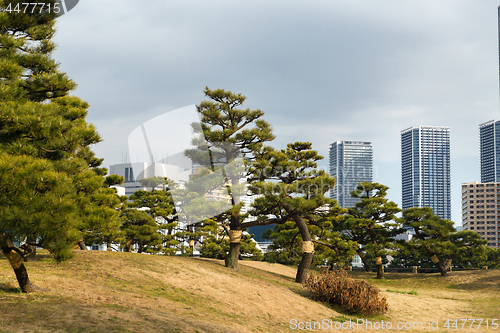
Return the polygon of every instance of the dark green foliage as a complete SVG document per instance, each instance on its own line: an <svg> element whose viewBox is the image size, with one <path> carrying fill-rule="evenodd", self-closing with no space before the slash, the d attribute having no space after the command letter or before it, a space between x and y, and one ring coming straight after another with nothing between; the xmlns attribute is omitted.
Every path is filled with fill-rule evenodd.
<svg viewBox="0 0 500 333"><path fill-rule="evenodd" d="M285 265L296 265L300 262L300 258L298 257L293 257L291 258L288 251L281 249L279 250L271 250L265 253L263 259L264 261L272 263L277 263Z"/></svg>
<svg viewBox="0 0 500 333"><path fill-rule="evenodd" d="M123 176L115 175L110 175L106 177L105 180L104 184L109 187L109 186L118 185L122 185L124 181L124 177Z"/></svg>
<svg viewBox="0 0 500 333"><path fill-rule="evenodd" d="M159 226L153 218L145 211L141 211L134 209L125 209L123 212L122 219L123 223L121 227L122 245L126 252L130 252L135 244L138 246L138 253L146 252L151 253L156 253L161 251L163 241L162 236L159 232Z"/></svg>
<svg viewBox="0 0 500 333"><path fill-rule="evenodd" d="M451 260L456 267L471 268L481 268L484 266L491 266L488 262L488 253L487 240L482 239L479 233L472 231L465 231L454 232L450 234L450 240L452 244L451 249L448 253L447 258Z"/></svg>
<svg viewBox="0 0 500 333"><path fill-rule="evenodd" d="M426 254L423 253L416 249L414 242L407 242L405 241L400 243L395 251L391 252L393 259L388 266L390 268L410 268L414 266L425 268L431 268L435 266Z"/></svg>
<svg viewBox="0 0 500 333"><path fill-rule="evenodd" d="M204 239L200 250L200 256L202 257L218 259L224 259L229 251L229 240L227 236L222 239L216 240L214 236L210 235ZM260 250L256 246L256 242L251 239L255 235L245 233L242 236L240 251L241 256L249 258L253 260L262 260L262 254Z"/></svg>
<svg viewBox="0 0 500 333"><path fill-rule="evenodd" d="M500 248L495 249L488 247L486 247L486 256L485 254L486 260L480 264L482 264L482 266L486 266L489 268L496 268L496 269L500 268Z"/></svg>
<svg viewBox="0 0 500 333"><path fill-rule="evenodd" d="M376 265L376 256L374 251L370 249L363 248L365 256L368 261L372 267L375 267ZM384 254L380 255L380 256L382 260L382 264L385 265L388 263L388 259L387 258L388 255L385 251Z"/></svg>
<svg viewBox="0 0 500 333"><path fill-rule="evenodd" d="M203 92L209 99L201 102L196 108L201 118L201 124L193 124L194 131L201 134L192 144L197 148L185 151L185 155L197 163L214 172L220 171L222 165L224 165L224 184L225 188L232 197L231 204L233 208L223 215L224 219L219 222L231 230L244 230L244 219L240 213L240 197L245 189L245 184L240 182L247 174L247 170L243 164L254 157L254 154L261 150L264 143L274 139L270 125L262 119L264 114L261 110L242 109L241 107L245 100L245 96L220 89L211 90L207 86ZM237 269L238 265L237 261L240 253L240 242L234 242L230 244L229 254L226 258L226 267ZM235 168L234 165L241 165Z"/></svg>
<svg viewBox="0 0 500 333"><path fill-rule="evenodd" d="M404 225L413 229L415 233L415 237L409 242L401 242L399 252L406 252L410 254L415 251L420 252L420 255L411 255L416 259L420 256L422 262L418 263L414 260L410 262L416 266L425 267L429 265L429 259L434 256L439 260L432 264L439 268L442 275L446 275L444 264L464 268L479 268L486 265L488 261L487 249L485 245L487 241L481 239L478 233L471 231L456 231L452 221L442 219L435 215L430 207L424 207L422 208L410 208L404 211L401 221ZM393 265L397 265L401 260L397 254L398 261Z"/></svg>
<svg viewBox="0 0 500 333"><path fill-rule="evenodd" d="M340 212L337 208L336 202L325 197L325 193L334 186L335 180L322 170L317 169L317 161L324 159L312 148L312 144L307 142L296 142L287 145L287 149L277 150L266 146L251 164L251 193L261 196L256 198L250 214L258 217L254 224L264 223L287 224L284 226L275 228L286 230L286 234L282 235L278 232L269 235L272 239L277 238L275 249L283 246L282 250L287 250L290 260L302 249L302 243L297 251L295 240L298 234L302 242L312 242L314 231L322 232L322 228L331 229L331 225L325 226L326 221L333 221ZM315 258L310 252L305 255L300 253L302 259L298 269L296 281L303 282L307 276L307 271ZM334 232L330 232L329 238L333 239ZM276 218L268 218L272 215Z"/></svg>
<svg viewBox="0 0 500 333"><path fill-rule="evenodd" d="M276 224L273 229L266 230L263 234L263 238L272 240L272 244L268 246L268 252L265 253L264 260L268 262L285 264L289 265L292 264L299 265L301 258L301 250L302 238L297 227L293 221L289 221L282 224Z"/></svg>
<svg viewBox="0 0 500 333"><path fill-rule="evenodd" d="M57 172L50 161L31 157L23 155L15 156L0 152L0 234L5 233L14 242L21 243L30 235L37 235L39 244L50 251L54 256L56 260L64 260L71 256L69 245L76 240L78 236L75 226L75 215L79 214L75 207L78 201L74 191L71 178L63 172Z"/></svg>
<svg viewBox="0 0 500 333"><path fill-rule="evenodd" d="M55 13L34 11L30 9L23 13L9 13L2 10L0 16L0 147L2 163L23 163L23 169L35 168L30 176L40 180L40 184L23 185L26 179L17 178L14 173L8 187L17 188L13 196L5 186L1 196L10 196L11 204L1 203L5 216L0 222L0 233L5 232L8 237L22 242L25 237L42 240L41 245L50 249L58 260L65 258L74 241L84 238L89 230L95 230L95 222L101 218L101 222L112 221L113 209L104 203L115 199L102 199L105 194L103 176L107 171L99 167L103 160L95 157L89 146L101 140L94 127L85 120L89 105L77 97L67 94L77 86L65 73L59 72L57 62L50 56L55 47L53 42ZM43 185L47 177L41 174L49 172L62 184L56 186ZM26 214L21 218L12 210L29 211L34 208L38 214ZM14 7L22 1L1 1L0 8L4 9L9 3ZM55 194L62 185L66 194ZM21 197L30 197L30 203L23 201ZM65 214L64 218L58 219L58 214ZM18 222L9 222L10 216ZM45 1L54 5L55 0ZM45 165L41 170L38 165Z"/></svg>
<svg viewBox="0 0 500 333"><path fill-rule="evenodd" d="M175 254L178 249L179 241L175 236L175 230L178 224L178 217L176 214L172 197L167 186L167 179L162 177L154 177L140 180L143 184L151 189L150 191L138 190L128 198L133 201L127 204L128 207L140 208L145 207L149 208L148 213L156 221L159 230L163 230L162 234L163 242L163 251L167 254Z"/></svg>
<svg viewBox="0 0 500 333"><path fill-rule="evenodd" d="M376 287L364 280L357 280L351 279L347 276L347 272L343 270L337 270L330 273L324 271L320 276L309 275L304 286L312 292L313 298L319 301L339 305L342 310L349 313L366 316L371 316L384 313L388 311L388 305L385 297L381 297L379 288Z"/></svg>
<svg viewBox="0 0 500 333"><path fill-rule="evenodd" d="M401 211L394 202L390 201L386 198L388 187L378 183L364 182L359 184L356 190L351 193L353 197L362 199L349 209L349 215L340 226L342 233L346 238L364 246L363 251L372 251L375 257L377 269L377 278L383 278L383 264L382 257L387 254L386 248L389 248L394 237L404 231L395 219L395 214Z"/></svg>

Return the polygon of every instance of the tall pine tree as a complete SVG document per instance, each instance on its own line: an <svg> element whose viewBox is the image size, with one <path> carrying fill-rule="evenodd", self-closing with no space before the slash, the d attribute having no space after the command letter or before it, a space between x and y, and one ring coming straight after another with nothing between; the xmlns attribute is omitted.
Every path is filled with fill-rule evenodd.
<svg viewBox="0 0 500 333"><path fill-rule="evenodd" d="M58 69L58 65L51 55L55 47L53 40L56 13L48 10L48 5L40 13L40 6L34 11L31 3L26 11L5 11L18 5L24 8L21 1L0 1L0 170L2 179L0 193L0 247L13 268L22 291L30 292L36 289L29 279L23 260L23 254L17 246L27 241L32 245L41 246L51 251L57 260L64 260L71 255L71 249L80 236L78 223L85 215L86 206L95 204L86 197L103 187L105 169L98 168L102 160L95 157L89 147L101 140L93 126L86 122L88 104L80 99L67 94L77 85ZM52 7L56 0L46 0Z"/></svg>
<svg viewBox="0 0 500 333"><path fill-rule="evenodd" d="M199 165L203 165L214 171L222 165L226 167L242 158L252 159L255 153L261 149L264 143L274 139L270 125L262 119L264 112L258 109L254 110L240 108L247 98L241 94L237 94L221 89L210 90L207 86L203 92L209 99L202 102L196 107L201 119L201 127L195 129L202 134L198 140L194 142L196 149L186 151L186 155ZM244 168L233 170L223 170L227 190L231 197L231 203L233 208L228 216L230 243L229 252L225 259L226 266L237 270L241 243L241 234L244 227L243 219L240 213L241 204L240 195L244 184L240 184L240 179L244 179L247 175Z"/></svg>
<svg viewBox="0 0 500 333"><path fill-rule="evenodd" d="M334 186L335 180L322 170L317 169L317 161L324 158L312 149L312 144L307 142L296 142L287 145L287 148L279 151L267 147L260 153L252 164L250 181L252 194L260 196L255 201L251 215L260 217L255 221L249 223L262 224L282 224L288 221L293 221L301 237L302 243L301 252L302 256L296 276L296 282L304 283L313 259L314 247L313 242L314 240L310 230L311 222L316 221L322 209L334 215L338 212L335 201L325 197L325 193Z"/></svg>

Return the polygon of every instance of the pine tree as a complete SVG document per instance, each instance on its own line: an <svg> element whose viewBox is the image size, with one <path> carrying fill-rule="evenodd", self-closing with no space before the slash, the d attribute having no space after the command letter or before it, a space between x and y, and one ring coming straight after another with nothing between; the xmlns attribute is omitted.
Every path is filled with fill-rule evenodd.
<svg viewBox="0 0 500 333"><path fill-rule="evenodd" d="M141 190L137 191L128 198L133 202L127 204L128 207L141 208L145 207L149 208L148 213L156 222L158 226L158 230L163 232L163 250L169 254L175 254L179 242L175 236L175 230L178 225L178 217L176 213L171 193L169 192L168 183L168 179L163 177L142 178L140 181L142 185L148 188L148 190Z"/></svg>
<svg viewBox="0 0 500 333"><path fill-rule="evenodd" d="M123 223L121 227L122 235L122 244L125 252L131 252L134 245L138 246L138 253L148 252L151 253L156 253L162 250L162 246L163 240L159 231L159 226L153 217L146 211L140 211L136 209L124 209L122 213L122 219Z"/></svg>
<svg viewBox="0 0 500 333"><path fill-rule="evenodd" d="M471 256L480 256L484 245L488 242L481 239L478 233L471 231L463 231L457 232L453 225L453 222L448 220L439 218L439 216L435 215L430 207L424 207L420 208L414 207L403 211L402 223L406 226L414 229L415 233L415 238L414 242L416 249L427 255L438 269L442 276L447 276L446 268L449 268L454 258L460 262L465 262L464 257Z"/></svg>
<svg viewBox="0 0 500 333"><path fill-rule="evenodd" d="M22 291L30 292L36 289L29 279L22 260L23 254L17 246L28 241L30 246L37 245L48 249L57 260L64 260L71 255L71 248L80 236L77 224L85 215L85 208L93 203L86 197L103 187L105 169L99 168L102 160L95 157L89 147L101 140L93 126L86 122L88 104L77 97L67 95L77 85L59 70L57 62L50 56L55 47L53 41L56 12L32 10L33 4L24 12L6 12L7 6L21 5L22 1L0 1L0 158L2 177L1 197L0 246L14 270ZM56 0L47 0L47 4L54 4Z"/></svg>
<svg viewBox="0 0 500 333"><path fill-rule="evenodd" d="M207 167L213 171L217 171L221 165L225 167L223 171L225 179L224 183L231 198L232 208L228 217L230 244L229 252L225 260L226 267L237 269L241 243L241 233L244 228L240 212L241 204L240 196L244 188L244 184L240 184L240 179L244 179L246 175L246 169L228 170L231 164L242 158L252 159L254 154L261 149L264 143L274 139L270 125L262 119L264 113L260 110L240 109L246 98L241 94L237 94L221 89L210 90L207 86L203 91L209 99L202 102L196 107L201 119L201 126L193 128L203 135L193 142L197 148L186 151L186 155L198 164Z"/></svg>
<svg viewBox="0 0 500 333"><path fill-rule="evenodd" d="M325 193L334 186L335 180L322 170L317 170L317 161L323 159L316 151L311 149L313 144L306 142L296 142L287 145L286 149L278 151L270 147L264 148L252 164L251 171L251 190L254 195L260 195L255 200L251 215L260 217L252 223L256 225L269 223L280 224L290 221L294 222L300 234L302 241L302 258L297 271L296 282L304 283L313 259L314 248L312 236L310 230L310 222L315 220L314 215L319 212L321 208L326 209L333 214L336 202L325 197Z"/></svg>
<svg viewBox="0 0 500 333"><path fill-rule="evenodd" d="M377 269L377 278L382 279L384 274L382 258L394 237L404 231L395 220L395 214L401 211L394 202L390 201L386 198L388 187L378 183L364 182L358 184L358 188L350 194L354 197L362 200L357 202L353 208L349 209L349 214L353 217L346 220L347 221L346 230L360 229L359 235L367 235L362 239L369 241L364 244L366 249L373 251L375 255L375 261Z"/></svg>
<svg viewBox="0 0 500 333"><path fill-rule="evenodd" d="M430 207L415 207L407 209L403 212L402 222L406 226L414 229L416 241L415 242L420 250L425 252L439 270L442 276L446 276L448 275L442 261L440 260L438 256L445 248L449 248L451 244L449 237L451 233L456 230L453 226L453 222L442 219L435 215Z"/></svg>

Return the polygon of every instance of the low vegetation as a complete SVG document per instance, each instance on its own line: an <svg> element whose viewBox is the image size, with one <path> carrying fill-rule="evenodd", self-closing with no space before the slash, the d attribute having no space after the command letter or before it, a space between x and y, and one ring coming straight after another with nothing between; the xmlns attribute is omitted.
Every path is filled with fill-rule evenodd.
<svg viewBox="0 0 500 333"><path fill-rule="evenodd" d="M387 312L388 306L386 298L380 295L380 289L365 280L356 280L348 277L346 270L338 270L331 272L325 271L320 275L309 275L304 286L312 292L313 299L320 301L339 305L342 310L349 313L367 316L371 316Z"/></svg>

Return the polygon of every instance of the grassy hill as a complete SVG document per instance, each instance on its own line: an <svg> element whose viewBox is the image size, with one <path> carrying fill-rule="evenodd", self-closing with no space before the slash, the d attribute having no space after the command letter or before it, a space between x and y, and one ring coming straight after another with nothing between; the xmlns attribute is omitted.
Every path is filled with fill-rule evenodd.
<svg viewBox="0 0 500 333"><path fill-rule="evenodd" d="M290 332L290 319L305 323L330 319L334 321L357 320L355 316L340 313L328 306L311 301L306 291L294 281L295 269L277 264L245 261L241 263L241 271L237 272L226 269L220 261L191 258L156 256L127 253L92 251L80 251L73 259L57 265L47 256L42 255L40 261L26 264L31 280L39 286L51 290L43 293L25 294L19 293L13 272L5 259L0 257L0 332L265 332ZM420 321L427 325L429 320L439 320L440 333L445 319L500 318L500 270L456 272L444 279L434 274L387 274L387 280L379 281L366 273L354 273L356 278L365 278L378 285L388 300L390 311L385 315L369 319L373 322L411 322ZM360 328L356 332L371 331Z"/></svg>

